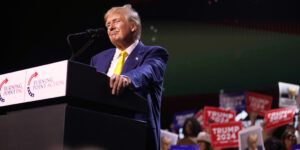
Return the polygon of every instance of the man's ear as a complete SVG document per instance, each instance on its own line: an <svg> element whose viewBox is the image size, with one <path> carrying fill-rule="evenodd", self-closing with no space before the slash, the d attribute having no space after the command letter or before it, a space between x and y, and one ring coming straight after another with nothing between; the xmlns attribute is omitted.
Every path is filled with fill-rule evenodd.
<svg viewBox="0 0 300 150"><path fill-rule="evenodd" d="M135 32L136 30L135 26L134 28L131 29L132 32Z"/></svg>
<svg viewBox="0 0 300 150"><path fill-rule="evenodd" d="M132 24L131 28L131 32L135 32L137 30L137 26L134 24Z"/></svg>

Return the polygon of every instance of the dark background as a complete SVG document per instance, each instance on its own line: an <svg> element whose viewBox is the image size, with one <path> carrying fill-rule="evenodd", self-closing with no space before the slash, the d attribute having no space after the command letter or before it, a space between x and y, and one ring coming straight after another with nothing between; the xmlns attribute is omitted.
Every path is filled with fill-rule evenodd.
<svg viewBox="0 0 300 150"><path fill-rule="evenodd" d="M66 38L68 34L81 32L89 28L104 27L103 15L110 7L130 3L139 12L142 19L143 27L142 41L146 44L160 45L168 49L170 56L166 77L164 97L162 105L162 127L167 128L174 112L189 109L198 109L206 105L218 105L218 95L220 88L226 92L237 91L256 91L274 96L275 104L278 97L278 89L277 85L278 81L300 84L299 72L300 42L300 2L296 0L187 0L183 1L163 0L137 0L125 1L111 0L69 1L47 0L40 1L36 0L20 1L15 0L2 5L3 11L1 20L2 30L0 70L1 74L63 60L70 57L71 51L67 44ZM77 61L88 63L91 56L104 49L112 46L104 33ZM75 49L79 49L86 39L82 38L72 39Z"/></svg>

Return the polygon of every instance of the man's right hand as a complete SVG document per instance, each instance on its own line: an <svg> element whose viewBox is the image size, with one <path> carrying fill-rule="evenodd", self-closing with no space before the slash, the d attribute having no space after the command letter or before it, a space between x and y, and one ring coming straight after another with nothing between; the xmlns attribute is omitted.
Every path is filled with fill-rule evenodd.
<svg viewBox="0 0 300 150"><path fill-rule="evenodd" d="M112 90L112 95L117 95L121 94L122 91L131 84L131 80L128 77L120 75L115 75L115 74L111 76L110 79L110 87Z"/></svg>

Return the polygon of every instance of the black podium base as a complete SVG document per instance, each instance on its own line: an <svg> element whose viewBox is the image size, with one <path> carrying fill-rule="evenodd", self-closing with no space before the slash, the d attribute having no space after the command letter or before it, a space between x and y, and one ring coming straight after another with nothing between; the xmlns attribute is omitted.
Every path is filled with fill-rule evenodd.
<svg viewBox="0 0 300 150"><path fill-rule="evenodd" d="M146 123L134 120L128 118L99 111L82 108L64 103L62 104L56 104L33 108L10 111L5 114L0 114L0 149L3 150L119 150L123 149L138 150L146 149Z"/></svg>

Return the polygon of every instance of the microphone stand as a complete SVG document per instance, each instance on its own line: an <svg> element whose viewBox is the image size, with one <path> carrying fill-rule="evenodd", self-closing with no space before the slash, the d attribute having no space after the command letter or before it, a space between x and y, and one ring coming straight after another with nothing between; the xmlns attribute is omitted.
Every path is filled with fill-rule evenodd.
<svg viewBox="0 0 300 150"><path fill-rule="evenodd" d="M70 37L75 36L75 34L69 34L67 37L67 42L72 52L72 54L70 58L69 57L69 61L72 61L73 60L81 54L94 43L95 39L98 35L96 34L91 34L89 39L75 54L75 51L70 41Z"/></svg>

